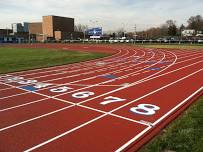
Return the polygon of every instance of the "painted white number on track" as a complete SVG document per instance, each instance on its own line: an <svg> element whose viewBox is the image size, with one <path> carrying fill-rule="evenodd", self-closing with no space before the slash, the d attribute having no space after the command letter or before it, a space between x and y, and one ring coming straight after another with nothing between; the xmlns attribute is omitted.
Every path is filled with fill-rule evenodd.
<svg viewBox="0 0 203 152"><path fill-rule="evenodd" d="M102 105L106 105L111 103L124 101L127 99L123 99L116 97L110 96L103 99L105 100L107 100L100 103Z"/></svg>
<svg viewBox="0 0 203 152"><path fill-rule="evenodd" d="M153 115L157 112L156 111L160 109L160 107L154 105L148 104L140 104L136 107L134 107L129 110L132 112L138 114L145 115L149 115L147 116L152 115Z"/></svg>
<svg viewBox="0 0 203 152"><path fill-rule="evenodd" d="M25 78L21 77L15 76L17 77L12 77L6 78L7 83L17 82Z"/></svg>
<svg viewBox="0 0 203 152"><path fill-rule="evenodd" d="M58 93L66 92L68 90L74 89L69 87L63 86L65 87L53 88L55 89L50 89L51 92Z"/></svg>
<svg viewBox="0 0 203 152"><path fill-rule="evenodd" d="M45 83L36 83L34 87L35 88L39 89L47 87L53 84Z"/></svg>
<svg viewBox="0 0 203 152"><path fill-rule="evenodd" d="M23 81L19 81L16 83L24 85L28 84L35 83L38 81L36 80L21 80Z"/></svg>
<svg viewBox="0 0 203 152"><path fill-rule="evenodd" d="M72 95L72 97L77 98L82 98L80 99L85 98L86 98L90 96L96 94L93 92L86 91L84 92L79 92Z"/></svg>

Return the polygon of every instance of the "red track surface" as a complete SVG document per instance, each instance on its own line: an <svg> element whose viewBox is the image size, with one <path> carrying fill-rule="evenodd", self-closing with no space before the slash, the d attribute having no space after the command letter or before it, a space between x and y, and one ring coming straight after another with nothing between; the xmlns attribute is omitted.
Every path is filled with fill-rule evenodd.
<svg viewBox="0 0 203 152"><path fill-rule="evenodd" d="M128 46L76 45L33 45L32 47L60 48L73 50L111 52L116 53L112 56L97 60L74 64L27 71L13 73L5 75L0 75L0 152L17 151L76 151L100 151L104 152L117 151L136 151L191 104L197 98L203 93L203 52L196 50L177 50L155 49L136 49ZM25 45L19 47L29 47Z"/></svg>

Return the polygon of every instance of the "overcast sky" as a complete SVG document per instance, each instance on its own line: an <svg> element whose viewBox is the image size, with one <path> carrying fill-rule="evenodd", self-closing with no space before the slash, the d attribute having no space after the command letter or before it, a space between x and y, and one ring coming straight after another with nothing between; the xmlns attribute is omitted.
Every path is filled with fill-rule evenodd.
<svg viewBox="0 0 203 152"><path fill-rule="evenodd" d="M91 26L103 26L104 31L115 30L121 27L125 27L126 31L133 31L135 23L138 31L154 26L158 26L165 22L166 20L171 19L176 20L178 25L182 23L186 24L187 19L191 16L197 15L199 14L203 16L203 0L0 0L0 28L11 28L11 23L20 22L37 22L42 20L42 16L47 15L54 15L70 17L75 18L75 22Z"/></svg>

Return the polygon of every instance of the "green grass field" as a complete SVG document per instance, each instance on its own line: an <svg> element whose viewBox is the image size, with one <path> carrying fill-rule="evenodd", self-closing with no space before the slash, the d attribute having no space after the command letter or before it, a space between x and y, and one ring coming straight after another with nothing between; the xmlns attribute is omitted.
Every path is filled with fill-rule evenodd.
<svg viewBox="0 0 203 152"><path fill-rule="evenodd" d="M165 129L155 138L142 149L141 148L140 152L162 152L166 151L185 152L203 152L203 97L201 97L198 101L187 110L177 119Z"/></svg>
<svg viewBox="0 0 203 152"><path fill-rule="evenodd" d="M67 51L56 49L36 49L16 48L0 47L0 74L5 73L24 70L39 68L44 67L50 67L50 66L66 64L73 63L90 60L107 56L110 54L100 53L96 53L73 51Z"/></svg>

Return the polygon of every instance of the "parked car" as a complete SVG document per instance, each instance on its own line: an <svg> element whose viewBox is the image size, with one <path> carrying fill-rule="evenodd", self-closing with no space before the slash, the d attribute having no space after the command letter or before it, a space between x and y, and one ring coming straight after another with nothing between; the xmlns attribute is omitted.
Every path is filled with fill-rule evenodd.
<svg viewBox="0 0 203 152"><path fill-rule="evenodd" d="M203 39L199 39L201 40L198 40L198 43L203 43Z"/></svg>

